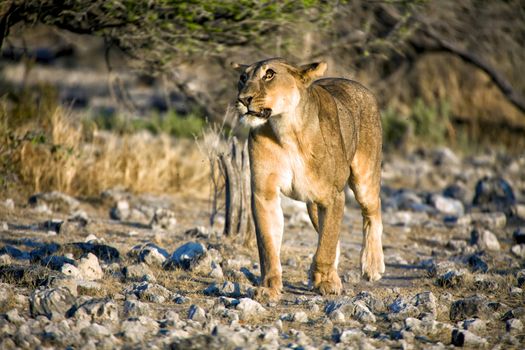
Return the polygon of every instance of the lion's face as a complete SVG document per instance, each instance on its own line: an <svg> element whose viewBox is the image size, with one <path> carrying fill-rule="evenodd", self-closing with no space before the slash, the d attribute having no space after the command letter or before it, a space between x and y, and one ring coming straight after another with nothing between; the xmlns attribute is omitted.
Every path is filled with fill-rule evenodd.
<svg viewBox="0 0 525 350"><path fill-rule="evenodd" d="M258 62L248 66L237 65L236 67L241 73L238 85L237 108L240 115L241 122L251 127L257 127L262 125L268 121L271 117L286 114L295 110L300 100L300 90L303 86L299 71L294 67L286 63L280 59L272 59L264 61Z"/></svg>

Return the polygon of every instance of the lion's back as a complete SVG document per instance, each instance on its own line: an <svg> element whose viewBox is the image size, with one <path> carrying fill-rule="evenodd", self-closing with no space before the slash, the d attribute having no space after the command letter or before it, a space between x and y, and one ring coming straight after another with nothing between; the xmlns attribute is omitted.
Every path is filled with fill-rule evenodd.
<svg viewBox="0 0 525 350"><path fill-rule="evenodd" d="M377 101L373 93L359 82L342 78L326 78L318 80L313 83L314 88L320 88L326 91L337 105L337 115L339 130L333 130L336 134L340 133L344 141L345 147L352 155L356 148L364 147L371 149L381 149L382 137L381 119ZM326 94L319 94L324 96L320 103L328 104L331 101L322 101L328 98Z"/></svg>

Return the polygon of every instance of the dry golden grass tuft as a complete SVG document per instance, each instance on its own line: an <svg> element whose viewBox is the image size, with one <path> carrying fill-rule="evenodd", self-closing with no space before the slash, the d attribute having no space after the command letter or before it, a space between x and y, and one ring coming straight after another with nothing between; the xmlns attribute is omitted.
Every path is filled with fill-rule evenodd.
<svg viewBox="0 0 525 350"><path fill-rule="evenodd" d="M163 134L155 136L145 132L122 136L96 130L88 131L83 130L82 125L61 108L56 108L45 127L48 140L33 140L24 142L16 149L19 173L23 181L31 186L33 191L57 190L75 195L95 195L108 188L120 186L134 192L165 193L177 193L199 195L208 195L209 167L207 159L199 150L194 141L185 139L177 140ZM39 125L25 125L24 130L38 129Z"/></svg>

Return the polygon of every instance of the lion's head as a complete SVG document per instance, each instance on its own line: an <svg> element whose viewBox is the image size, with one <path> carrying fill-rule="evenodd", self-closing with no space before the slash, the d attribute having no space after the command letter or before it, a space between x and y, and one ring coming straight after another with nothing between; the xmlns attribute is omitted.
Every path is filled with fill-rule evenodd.
<svg viewBox="0 0 525 350"><path fill-rule="evenodd" d="M273 116L281 115L293 112L300 102L302 94L314 79L323 75L327 66L325 62L314 63L298 67L293 66L280 58L272 58L249 65L231 64L241 74L238 85L237 108L240 114L241 122L252 127L258 127L265 123Z"/></svg>

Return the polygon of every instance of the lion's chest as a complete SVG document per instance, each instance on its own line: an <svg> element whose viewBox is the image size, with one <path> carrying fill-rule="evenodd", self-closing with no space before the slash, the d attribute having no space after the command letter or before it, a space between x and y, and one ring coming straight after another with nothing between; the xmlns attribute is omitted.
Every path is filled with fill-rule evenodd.
<svg viewBox="0 0 525 350"><path fill-rule="evenodd" d="M294 199L306 202L311 201L315 201L320 195L322 191L322 186L320 186L320 180L307 162L294 151L289 151L283 153L283 168L281 174L281 192L285 195Z"/></svg>

